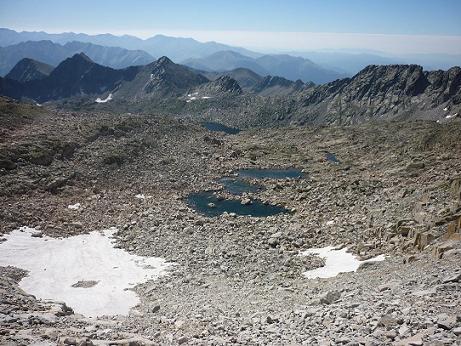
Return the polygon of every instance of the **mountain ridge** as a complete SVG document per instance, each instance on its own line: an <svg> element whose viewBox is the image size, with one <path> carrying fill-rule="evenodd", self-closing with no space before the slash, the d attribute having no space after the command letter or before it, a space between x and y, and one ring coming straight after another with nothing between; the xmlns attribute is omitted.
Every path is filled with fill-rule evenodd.
<svg viewBox="0 0 461 346"><path fill-rule="evenodd" d="M231 119L243 119L248 122L264 122L268 124L276 122L331 124L352 124L374 119L415 118L440 119L458 116L461 110L461 67L454 67L446 71L424 71L420 65L370 65L352 77L320 85L298 81L294 82L278 76L257 77L246 70L235 72L237 77L240 73L251 77L249 86L243 89L232 75L216 74L210 80L200 72L183 65L176 64L167 57L163 57L148 65L116 70L96 64L83 54L78 54L63 62L44 79L21 83L7 79L1 81L0 94L17 98L25 97L34 99L39 102L77 97L86 98L88 105L94 104L94 98L106 99L111 94L111 102L104 107L110 110L121 106L128 111L132 107L151 110L172 111L175 115L197 113L201 116L212 116L216 112Z"/></svg>
<svg viewBox="0 0 461 346"><path fill-rule="evenodd" d="M193 68L210 72L220 72L232 70L239 68L246 68L251 70L262 76L279 76L291 80L296 80L300 79L306 82L313 82L317 84L321 84L345 77L346 75L330 70L324 68L307 59L284 54L272 55L264 55L254 59L232 51L222 51L203 58L189 59L182 63Z"/></svg>
<svg viewBox="0 0 461 346"><path fill-rule="evenodd" d="M73 41L63 44L55 43L49 40L43 41L28 41L5 47L0 47L0 75L6 75L18 62L24 58L29 58L40 61L49 65L56 66L67 58L72 56L77 53L84 52L99 64L114 68L123 68L135 65L143 65L155 60L154 58L147 53L142 51L136 51L115 47L109 47Z"/></svg>
<svg viewBox="0 0 461 346"><path fill-rule="evenodd" d="M191 38L171 37L164 35L157 35L144 39L128 35L118 36L110 34L105 34L91 35L80 33L69 33L51 34L44 32L30 32L26 31L18 32L5 28L0 28L0 47L19 43L30 40L34 41L41 40L50 40L57 43L64 44L71 41L89 42L98 45L115 47L119 47L131 50L142 50L154 56L168 56L174 61L179 62L188 58L199 57L206 56L215 52L229 49L250 56L256 57L262 55L244 48L231 46L211 41L209 42L200 42ZM187 56L183 56L185 51L188 51Z"/></svg>

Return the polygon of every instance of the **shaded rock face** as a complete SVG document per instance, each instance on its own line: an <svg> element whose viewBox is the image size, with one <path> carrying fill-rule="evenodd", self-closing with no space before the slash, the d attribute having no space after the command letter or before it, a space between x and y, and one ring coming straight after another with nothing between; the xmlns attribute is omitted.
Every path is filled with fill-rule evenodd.
<svg viewBox="0 0 461 346"><path fill-rule="evenodd" d="M261 91L267 88L274 87L274 86L291 87L296 83L294 82L286 79L282 77L272 76L266 76L261 82L257 84L254 88L255 91Z"/></svg>
<svg viewBox="0 0 461 346"><path fill-rule="evenodd" d="M426 77L429 82L431 86L431 90L434 94L433 104L436 105L440 104L449 100L452 98L454 104L461 104L461 67L454 67L446 71L440 71L442 70L427 72Z"/></svg>
<svg viewBox="0 0 461 346"><path fill-rule="evenodd" d="M345 89L351 99L370 98L382 95L414 96L418 95L423 92L429 84L424 74L421 66L413 65L399 65L379 66L371 65L352 78L351 82Z"/></svg>
<svg viewBox="0 0 461 346"><path fill-rule="evenodd" d="M243 94L243 91L238 82L234 79L227 75L223 75L215 79L204 84L202 84L195 88L188 89L187 92L189 95L193 95L193 98L206 99L210 98L214 99L218 99L225 98L227 99L237 97Z"/></svg>
<svg viewBox="0 0 461 346"><path fill-rule="evenodd" d="M21 82L26 82L34 80L44 79L50 74L53 69L53 66L28 58L24 58L15 65L14 68L4 77L6 78L14 80Z"/></svg>
<svg viewBox="0 0 461 346"><path fill-rule="evenodd" d="M209 81L206 77L191 71L186 67L173 63L168 57L162 57L155 62L145 67L150 73L150 79L147 83L144 88L145 93L149 94L155 92L163 94L175 94L183 92L189 88L194 87Z"/></svg>
<svg viewBox="0 0 461 346"><path fill-rule="evenodd" d="M396 116L404 116L410 112L415 116L418 112L429 112L434 108L446 102L450 102L455 105L461 102L461 70L458 66L446 71L424 72L421 66L413 65L392 65L380 66L372 65L367 67L352 78L340 80L313 88L305 88L301 95L301 109L297 109L298 113L304 113L300 116L306 121L333 123L354 123L377 117L392 118Z"/></svg>
<svg viewBox="0 0 461 346"><path fill-rule="evenodd" d="M239 95L242 94L242 90L238 82L234 79L228 76L221 76L216 80L212 82L211 81L207 87L213 93L227 93Z"/></svg>
<svg viewBox="0 0 461 346"><path fill-rule="evenodd" d="M124 70L116 70L96 64L84 54L80 53L66 60L62 63L51 73L49 77L43 80L46 92L37 90L40 85L30 84L32 95L36 95L35 99L44 99L42 100L63 98L81 94L98 94L112 89L123 80L132 78L137 70L136 68L131 68Z"/></svg>
<svg viewBox="0 0 461 346"><path fill-rule="evenodd" d="M170 97L176 97L182 95L191 89L209 82L207 78L193 71L187 67L173 63L168 57L163 57L148 65L140 67L133 79L123 81L114 92L114 98L130 101L148 100L155 99L168 102Z"/></svg>
<svg viewBox="0 0 461 346"><path fill-rule="evenodd" d="M18 83L5 78L0 89L0 93L4 95L16 98L26 97L41 102L69 97L77 95L84 95L99 94L114 89L121 81L133 79L139 69L138 67L132 67L121 70L116 70L96 64L84 54L80 53L75 55L71 58L66 59L53 70L50 75L45 78L38 80L31 80L25 83Z"/></svg>

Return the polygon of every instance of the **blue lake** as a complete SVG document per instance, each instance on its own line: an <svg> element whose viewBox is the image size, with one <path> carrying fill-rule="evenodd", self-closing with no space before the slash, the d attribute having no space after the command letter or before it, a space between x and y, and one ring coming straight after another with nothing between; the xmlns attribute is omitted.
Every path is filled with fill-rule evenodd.
<svg viewBox="0 0 461 346"><path fill-rule="evenodd" d="M270 179L287 179L285 178L294 179L299 179L304 177L303 173L298 169L256 169L250 168L252 169L241 169L237 171L238 175L242 178L263 179L269 178Z"/></svg>
<svg viewBox="0 0 461 346"><path fill-rule="evenodd" d="M190 194L187 199L188 204L195 210L204 215L210 217L217 217L225 212L230 213L234 213L238 215L242 215L256 217L265 217L289 212L286 208L272 205L266 205L259 201L255 200L249 205L242 205L239 200L218 199L212 192L199 192Z"/></svg>
<svg viewBox="0 0 461 346"><path fill-rule="evenodd" d="M219 123L213 122L205 122L201 124L208 130L214 132L223 132L227 134L238 134L240 131L240 129L227 126Z"/></svg>
<svg viewBox="0 0 461 346"><path fill-rule="evenodd" d="M223 185L225 190L232 194L237 195L241 195L244 193L255 193L259 192L263 190L263 186L256 184L252 184L244 180L240 179L232 178L228 177L224 177L217 181L222 185Z"/></svg>

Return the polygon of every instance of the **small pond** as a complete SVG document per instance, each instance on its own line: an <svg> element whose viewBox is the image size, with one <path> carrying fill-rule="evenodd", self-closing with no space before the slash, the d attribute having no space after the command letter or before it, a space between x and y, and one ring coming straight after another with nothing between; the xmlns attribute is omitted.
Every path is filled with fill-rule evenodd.
<svg viewBox="0 0 461 346"><path fill-rule="evenodd" d="M227 134L238 134L240 131L240 129L227 126L219 123L213 122L205 122L201 124L208 130L214 132L223 132Z"/></svg>
<svg viewBox="0 0 461 346"><path fill-rule="evenodd" d="M325 155L326 160L330 162L335 164L339 164L340 162L337 158L335 154L329 152L328 151Z"/></svg>
<svg viewBox="0 0 461 346"><path fill-rule="evenodd" d="M217 181L222 185L223 185L225 190L234 195L241 195L244 193L256 193L264 189L262 186L257 184L252 184L246 181L239 179L226 177L221 179Z"/></svg>
<svg viewBox="0 0 461 346"><path fill-rule="evenodd" d="M219 216L225 212L230 213L234 213L238 215L243 215L257 217L265 217L288 212L287 208L271 205L267 205L254 199L251 204L245 205L241 204L240 200L219 199L211 192L199 192L190 194L187 199L188 204L195 210L209 217Z"/></svg>
<svg viewBox="0 0 461 346"><path fill-rule="evenodd" d="M250 168L252 169L241 169L237 171L238 175L242 178L263 179L269 178L270 179L284 179L288 178L293 179L298 179L303 177L303 173L298 169L256 169Z"/></svg>

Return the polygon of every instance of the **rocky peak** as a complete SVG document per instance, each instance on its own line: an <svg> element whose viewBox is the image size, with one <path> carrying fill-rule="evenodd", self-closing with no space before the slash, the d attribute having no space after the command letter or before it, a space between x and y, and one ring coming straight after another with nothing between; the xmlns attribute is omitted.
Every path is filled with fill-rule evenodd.
<svg viewBox="0 0 461 346"><path fill-rule="evenodd" d="M11 79L18 81L22 83L27 82L33 80L37 80L42 79L48 76L51 72L53 70L53 66L43 63L29 58L25 58L20 60L6 76L6 78Z"/></svg>
<svg viewBox="0 0 461 346"><path fill-rule="evenodd" d="M150 97L170 95L179 95L188 90L197 86L208 82L209 80L203 76L182 65L176 64L167 57L163 56L156 61L146 66L143 71L139 76L139 80L145 80L147 76L147 81L142 88L143 92L143 97ZM137 89L131 91L127 91L127 93L138 93Z"/></svg>
<svg viewBox="0 0 461 346"><path fill-rule="evenodd" d="M164 66L172 64L174 64L173 61L171 61L168 57L164 56L163 56L160 58L155 62L157 66Z"/></svg>
<svg viewBox="0 0 461 346"><path fill-rule="evenodd" d="M219 87L221 92L227 92L237 94L241 94L242 90L240 86L237 81L229 76L225 75L220 77L213 82L211 83L214 83Z"/></svg>
<svg viewBox="0 0 461 346"><path fill-rule="evenodd" d="M373 96L379 94L384 94L388 93L397 94L401 94L409 96L415 96L423 93L427 86L430 84L425 75L421 66L417 65L370 65L353 77L349 85L351 90L356 89L356 96Z"/></svg>
<svg viewBox="0 0 461 346"><path fill-rule="evenodd" d="M85 53L81 52L74 55L70 58L69 59L73 61L84 61L90 63L94 63Z"/></svg>
<svg viewBox="0 0 461 346"><path fill-rule="evenodd" d="M293 89L299 90L304 86L303 82L299 80L296 82L277 76L265 76L259 83L254 86L253 90L257 92L260 92L270 88L279 87L287 89L295 88Z"/></svg>

